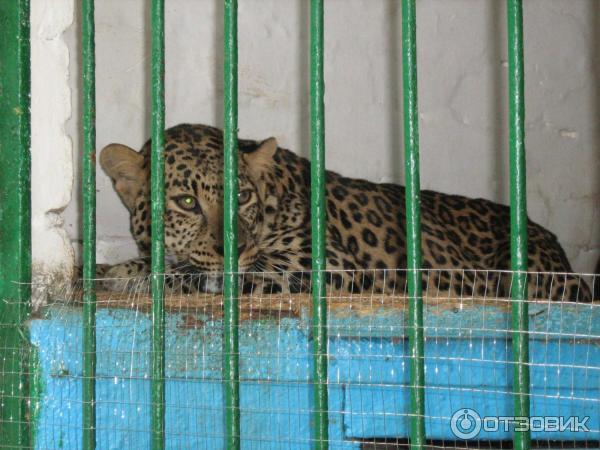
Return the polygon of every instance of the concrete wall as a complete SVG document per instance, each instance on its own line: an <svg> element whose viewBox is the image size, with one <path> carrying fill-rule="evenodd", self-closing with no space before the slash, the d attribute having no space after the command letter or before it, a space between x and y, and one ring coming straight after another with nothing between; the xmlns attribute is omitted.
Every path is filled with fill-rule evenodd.
<svg viewBox="0 0 600 450"><path fill-rule="evenodd" d="M64 230L64 210L71 200L71 191L73 184L73 156L71 139L65 131L65 125L71 113L71 95L69 83L70 68L69 51L64 38L64 32L73 22L73 0L33 0L31 4L31 48L32 70L31 76L32 152L32 249L34 282L44 285L60 284L71 277L74 256L70 238ZM46 293L45 289L34 289L34 304L42 302Z"/></svg>
<svg viewBox="0 0 600 450"><path fill-rule="evenodd" d="M530 217L557 233L577 271L592 271L600 252L600 14L597 0L528 0L525 5L528 196ZM418 0L418 40L422 187L508 202L505 2L494 0ZM326 2L326 50L327 166L348 175L380 181L402 181L401 84L401 13L398 0L330 0ZM307 0L240 0L239 16L240 136L258 138L276 136L281 145L307 156L309 147L308 23L309 4ZM149 76L150 46L148 2L143 0L104 0L96 4L98 149L113 141L139 148L149 136ZM222 0L170 0L166 2L166 89L168 126L186 121L222 125ZM129 234L128 215L104 174L98 175L98 261L119 261L137 254ZM69 83L73 113L66 129L78 153L80 148L79 49L75 24L64 35L71 56ZM76 183L72 201L64 214L66 230L78 250L80 189Z"/></svg>

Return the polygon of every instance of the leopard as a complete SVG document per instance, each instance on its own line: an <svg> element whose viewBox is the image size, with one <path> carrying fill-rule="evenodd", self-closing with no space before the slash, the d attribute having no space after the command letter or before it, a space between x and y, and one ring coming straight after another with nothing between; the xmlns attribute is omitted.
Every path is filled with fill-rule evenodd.
<svg viewBox="0 0 600 450"><path fill-rule="evenodd" d="M237 247L239 276L243 291L296 293L310 289L313 278L311 207L311 167L308 159L279 146L274 137L260 140L237 139L238 195ZM224 261L223 216L224 212L223 133L221 129L204 124L179 124L165 130L164 158L165 182L164 243L167 263L165 273L189 275L194 282L178 286L187 292L222 293ZM331 292L380 294L407 292L407 238L406 189L403 185L352 178L327 170L325 176L325 285ZM485 199L422 190L416 200L420 205L422 287L430 295L454 297L510 297L513 283L511 273L510 207ZM151 222L150 179L151 143L149 139L139 152L127 145L114 143L102 148L100 163L130 215L131 231L140 252L140 257L105 268L106 289L115 290L128 289L121 281L150 274ZM573 274L569 261L555 234L528 218L527 225L527 280L528 298L563 301L591 301L590 290L582 278Z"/></svg>

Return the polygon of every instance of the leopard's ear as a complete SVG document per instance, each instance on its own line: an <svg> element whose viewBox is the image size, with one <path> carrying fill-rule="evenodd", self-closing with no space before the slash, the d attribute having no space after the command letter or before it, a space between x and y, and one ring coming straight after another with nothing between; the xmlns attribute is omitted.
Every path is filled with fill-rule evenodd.
<svg viewBox="0 0 600 450"><path fill-rule="evenodd" d="M135 205L135 201L140 192L144 189L147 178L143 166L144 159L142 155L129 147L119 144L110 144L102 149L100 156L100 164L102 168L112 180L117 192L127 208L131 211Z"/></svg>
<svg viewBox="0 0 600 450"><path fill-rule="evenodd" d="M242 157L246 162L252 172L259 176L275 164L274 159L273 158L278 148L277 140L273 137L271 137L259 143L254 149L248 150L242 152Z"/></svg>

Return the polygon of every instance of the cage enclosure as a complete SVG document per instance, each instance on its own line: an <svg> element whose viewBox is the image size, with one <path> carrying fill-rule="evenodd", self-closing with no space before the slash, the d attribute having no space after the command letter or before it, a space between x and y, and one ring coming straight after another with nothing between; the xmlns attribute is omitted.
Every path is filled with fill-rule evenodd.
<svg viewBox="0 0 600 450"><path fill-rule="evenodd" d="M133 1L17 0L0 4L0 424L0 448L160 449L165 448L364 448L600 448L600 280L592 272L598 270L600 135L598 87L600 13L594 0L567 1L357 0ZM218 268L188 256L192 234L197 255L218 255ZM260 226L280 235L255 243ZM218 199L210 205L201 188Z"/></svg>

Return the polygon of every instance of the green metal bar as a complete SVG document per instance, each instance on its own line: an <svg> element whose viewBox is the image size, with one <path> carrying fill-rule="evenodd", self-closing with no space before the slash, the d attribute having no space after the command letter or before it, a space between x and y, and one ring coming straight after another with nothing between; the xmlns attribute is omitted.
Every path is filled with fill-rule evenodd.
<svg viewBox="0 0 600 450"><path fill-rule="evenodd" d="M328 449L328 399L327 382L328 378L327 365L327 311L325 278L326 262L326 241L325 178L325 118L324 95L324 13L323 0L311 0L311 218L312 240L312 268L313 320L312 328L314 363L314 391L315 409L314 414L315 436L315 448L323 450Z"/></svg>
<svg viewBox="0 0 600 450"><path fill-rule="evenodd" d="M524 104L523 31L522 0L508 0L507 17L508 15L509 106L510 176L511 206L511 265L514 272L512 287L512 325L513 331L512 344L514 365L513 378L513 386L515 397L515 416L528 417L530 413L529 394L529 357L528 340L527 267L528 262L527 247L526 169L524 140L525 136L524 127L525 103ZM528 450L531 445L530 431L514 431L514 449L519 450Z"/></svg>
<svg viewBox="0 0 600 450"><path fill-rule="evenodd" d="M165 203L164 154L165 141L164 132L165 127L164 74L164 0L152 0L151 12L152 16L152 122L151 169L151 225L152 229L151 244L152 270L151 277L153 330L152 351L152 450L161 450L165 448L165 362L164 358L165 346L164 280L165 262L164 219Z"/></svg>
<svg viewBox="0 0 600 450"><path fill-rule="evenodd" d="M83 130L84 140L82 170L83 218L83 285L84 293L83 302L83 378L82 383L83 405L83 448L87 450L93 450L96 444L95 435L96 424L95 405L96 342L95 328L96 298L95 288L96 262L96 221L95 126L95 81L94 0L82 0L82 42L83 110Z"/></svg>
<svg viewBox="0 0 600 450"><path fill-rule="evenodd" d="M30 437L28 423L28 347L27 330L24 324L30 311L31 251L30 148L30 7L29 0L0 1L0 210L0 359L3 373L0 379L0 438L2 446L14 448L30 448Z"/></svg>
<svg viewBox="0 0 600 450"><path fill-rule="evenodd" d="M415 0L403 0L402 7L403 71L404 121L405 165L407 241L407 268L410 324L409 329L409 343L411 351L410 370L410 449L423 449L425 444L424 358L423 315L421 275L421 233L420 200L419 149L417 78L416 25L416 9Z"/></svg>
<svg viewBox="0 0 600 450"><path fill-rule="evenodd" d="M238 53L237 30L237 0L225 0L224 9L224 230L224 367L226 422L226 449L233 450L240 448L239 372L238 311L238 235L237 231L238 211L237 195L238 191L238 140L237 136L238 122Z"/></svg>

